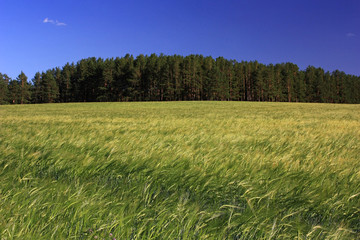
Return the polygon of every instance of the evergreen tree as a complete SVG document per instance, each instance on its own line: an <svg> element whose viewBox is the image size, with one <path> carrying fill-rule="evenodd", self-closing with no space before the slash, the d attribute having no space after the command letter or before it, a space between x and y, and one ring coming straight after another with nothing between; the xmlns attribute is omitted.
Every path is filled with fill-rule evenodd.
<svg viewBox="0 0 360 240"><path fill-rule="evenodd" d="M20 87L20 97L19 95L20 100L20 104L22 104L29 103L30 101L31 94L30 89L30 85L27 80L27 76L21 71L21 72L17 78L18 83Z"/></svg>
<svg viewBox="0 0 360 240"><path fill-rule="evenodd" d="M107 101L161 101L184 100L220 100L314 102L352 103L360 103L360 76L353 76L337 70L331 73L325 73L323 69L310 66L304 71L300 71L297 65L289 63L263 65L257 62L238 62L220 57L216 59L199 55L189 55L184 57L179 55L170 56L151 54L150 56L138 55L135 60L132 55L128 54L121 58L112 59L91 58L83 59L74 64L67 63L63 68L54 68L42 73L37 72L32 80L32 86L27 80L26 76L22 71L16 80L12 80L5 74L0 74L0 103L28 103L30 99L34 103L60 102Z"/></svg>
<svg viewBox="0 0 360 240"><path fill-rule="evenodd" d="M41 74L38 72L37 72L34 77L32 81L33 81L32 94L32 102L35 103L41 103L42 101L42 92L41 79Z"/></svg>
<svg viewBox="0 0 360 240"><path fill-rule="evenodd" d="M260 101L264 101L264 98L266 89L265 78L264 80L265 73L265 69L264 65L260 64L259 63L253 73L253 84L254 88L253 93L253 100Z"/></svg>
<svg viewBox="0 0 360 240"><path fill-rule="evenodd" d="M41 102L46 103L53 103L58 101L59 91L58 85L57 84L52 70L48 70L48 71L42 73L41 76L41 95Z"/></svg>
<svg viewBox="0 0 360 240"><path fill-rule="evenodd" d="M74 67L68 63L62 68L60 79L61 77L59 88L59 94L60 102L69 102L73 100L72 93L71 95L72 90L72 86L71 79L73 74L74 76Z"/></svg>
<svg viewBox="0 0 360 240"><path fill-rule="evenodd" d="M230 98L230 82L228 78L227 74L229 71L228 67L226 64L226 60L222 57L218 57L216 60L216 76L215 80L216 82L216 86L215 90L217 94L216 95L217 100L229 100Z"/></svg>
<svg viewBox="0 0 360 240"><path fill-rule="evenodd" d="M145 94L146 90L144 86L145 86L144 81L145 83L145 77L144 73L146 65L146 57L142 54L141 54L137 56L134 63L134 78L137 84L138 90L138 95L139 101L144 101L145 99Z"/></svg>
<svg viewBox="0 0 360 240"><path fill-rule="evenodd" d="M8 98L9 94L8 85L8 81L9 79L5 73L4 75L0 73L0 104L5 104L9 103L9 99Z"/></svg>
<svg viewBox="0 0 360 240"><path fill-rule="evenodd" d="M113 59L107 59L104 61L102 73L101 82L99 86L98 91L97 101L111 101L112 99L112 94L114 78L113 79L114 67L114 63Z"/></svg>
<svg viewBox="0 0 360 240"><path fill-rule="evenodd" d="M123 71L124 75L123 76L123 81L124 93L125 101L137 101L140 96L140 83L138 78L136 78L136 71L134 65L134 59L133 55L126 54L125 59L125 65Z"/></svg>
<svg viewBox="0 0 360 240"><path fill-rule="evenodd" d="M297 71L299 72L294 72L295 76L294 81L294 87L295 101L298 102L305 102L306 98L306 88L304 80L305 79L305 75L303 71Z"/></svg>
<svg viewBox="0 0 360 240"><path fill-rule="evenodd" d="M264 69L263 74L264 87L265 91L264 94L264 101L274 101L276 95L274 85L274 67L271 63L269 66Z"/></svg>
<svg viewBox="0 0 360 240"><path fill-rule="evenodd" d="M235 62L234 67L234 76L235 74L234 80L235 78L234 91L238 92L239 100L245 101L246 100L245 91L245 77L244 68L244 64L243 62L241 63Z"/></svg>
<svg viewBox="0 0 360 240"><path fill-rule="evenodd" d="M16 80L11 79L9 82L8 87L9 96L8 98L10 103L13 104L20 104L21 102L21 87L18 81Z"/></svg>

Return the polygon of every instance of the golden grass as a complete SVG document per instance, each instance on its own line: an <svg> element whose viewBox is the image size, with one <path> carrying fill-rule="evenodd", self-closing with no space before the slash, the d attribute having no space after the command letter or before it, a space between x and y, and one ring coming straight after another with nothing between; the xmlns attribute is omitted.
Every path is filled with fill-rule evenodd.
<svg viewBox="0 0 360 240"><path fill-rule="evenodd" d="M359 237L360 229L360 105L239 102L149 102L145 103L86 103L13 106L0 106L0 239L82 239L98 237L108 239L214 239L353 239Z"/></svg>

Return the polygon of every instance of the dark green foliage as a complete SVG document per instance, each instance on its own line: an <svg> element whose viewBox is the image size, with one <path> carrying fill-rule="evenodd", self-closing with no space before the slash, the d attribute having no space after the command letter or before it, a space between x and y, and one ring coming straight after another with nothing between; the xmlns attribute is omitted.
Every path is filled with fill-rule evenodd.
<svg viewBox="0 0 360 240"><path fill-rule="evenodd" d="M9 95L8 100L9 98L9 103L14 104L20 104L21 99L20 95L21 93L20 89L20 85L19 85L18 81L14 80L10 80L8 85Z"/></svg>
<svg viewBox="0 0 360 240"><path fill-rule="evenodd" d="M0 73L0 104L5 104L9 102L8 97L9 97L8 84L9 77L6 74L4 75Z"/></svg>
<svg viewBox="0 0 360 240"><path fill-rule="evenodd" d="M31 98L31 94L30 90L31 86L29 82L27 81L27 77L22 71L19 76L18 76L16 80L12 79L10 79L5 73L4 75L0 74L0 104L10 103L13 104L25 104L30 102Z"/></svg>
<svg viewBox="0 0 360 240"><path fill-rule="evenodd" d="M28 103L30 99L29 91L31 86L31 103L71 102L158 101L205 100L234 101L266 101L291 102L355 103L360 103L360 77L346 74L337 70L331 73L312 66L301 72L298 66L292 63L273 64L265 65L256 61L240 62L219 57L215 59L198 55L181 56L177 55L167 56L162 54L140 55L135 58L128 54L122 58L98 59L94 57L80 60L75 64L66 64L62 69L57 67L41 74L37 72L32 81L34 85L28 85L25 74L20 74L17 80L11 80L5 75L1 75L0 90L0 103Z"/></svg>
<svg viewBox="0 0 360 240"><path fill-rule="evenodd" d="M58 102L59 88L59 87L56 81L55 75L55 71L53 70L49 70L44 73L44 71L41 75L40 88L40 96L41 102L46 103L51 103Z"/></svg>
<svg viewBox="0 0 360 240"><path fill-rule="evenodd" d="M30 95L31 97L30 89L30 85L28 81L27 80L27 76L22 72L21 72L17 79L18 83L20 87L20 103L22 104L29 103L30 101Z"/></svg>

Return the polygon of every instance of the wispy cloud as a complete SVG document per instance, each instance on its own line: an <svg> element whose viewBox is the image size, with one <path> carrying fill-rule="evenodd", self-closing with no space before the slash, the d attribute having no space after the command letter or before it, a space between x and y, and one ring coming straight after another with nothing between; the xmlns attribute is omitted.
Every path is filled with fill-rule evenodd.
<svg viewBox="0 0 360 240"><path fill-rule="evenodd" d="M66 26L66 23L60 22L57 20L54 21L54 20L47 18L46 17L43 21L43 23L49 23L53 24L57 26Z"/></svg>
<svg viewBox="0 0 360 240"><path fill-rule="evenodd" d="M58 26L66 26L66 24L62 22L60 22L57 20L56 19L55 24Z"/></svg>
<svg viewBox="0 0 360 240"><path fill-rule="evenodd" d="M353 37L357 36L356 35L356 34L349 32L351 33L347 33L346 36L350 38Z"/></svg>
<svg viewBox="0 0 360 240"><path fill-rule="evenodd" d="M54 23L54 21L47 18L46 17L43 21L43 23Z"/></svg>

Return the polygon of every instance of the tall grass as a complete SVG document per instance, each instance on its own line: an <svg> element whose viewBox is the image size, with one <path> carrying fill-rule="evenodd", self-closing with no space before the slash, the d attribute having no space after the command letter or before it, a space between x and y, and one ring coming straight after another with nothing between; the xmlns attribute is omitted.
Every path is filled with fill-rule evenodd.
<svg viewBox="0 0 360 240"><path fill-rule="evenodd" d="M174 102L150 103L95 103L0 106L0 239L353 239L360 239L360 105L229 102Z"/></svg>

